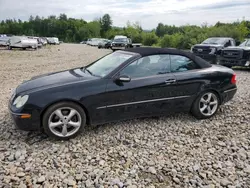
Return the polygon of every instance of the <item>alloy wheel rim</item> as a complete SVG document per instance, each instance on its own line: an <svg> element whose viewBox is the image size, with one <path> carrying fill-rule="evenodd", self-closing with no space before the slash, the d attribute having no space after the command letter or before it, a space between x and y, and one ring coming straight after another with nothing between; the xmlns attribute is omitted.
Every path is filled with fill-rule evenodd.
<svg viewBox="0 0 250 188"><path fill-rule="evenodd" d="M82 120L80 114L77 110L70 107L64 107L62 108L56 109L50 116L48 122L48 126L51 132L55 135L61 137L68 137L73 135L80 129Z"/></svg>
<svg viewBox="0 0 250 188"><path fill-rule="evenodd" d="M205 116L212 116L216 111L218 107L218 100L217 96L213 93L210 92L205 94L201 97L199 105L199 108L200 112Z"/></svg>

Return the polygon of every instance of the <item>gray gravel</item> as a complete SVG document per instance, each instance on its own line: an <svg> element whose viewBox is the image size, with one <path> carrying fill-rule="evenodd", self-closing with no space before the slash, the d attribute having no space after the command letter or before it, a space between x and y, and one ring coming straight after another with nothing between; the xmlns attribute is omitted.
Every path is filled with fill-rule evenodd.
<svg viewBox="0 0 250 188"><path fill-rule="evenodd" d="M58 141L52 140L39 133L28 133L14 129L13 124L8 113L8 101L12 88L14 88L24 80L36 75L75 67L87 64L101 56L110 52L109 50L101 50L83 45L63 44L36 51L14 51L0 50L0 78L1 82L0 101L0 186L25 188L26 187L112 187L120 188L125 187L131 188L142 187L201 187L205 188L224 187L232 188L239 187L250 187L250 133L249 129L250 123L250 71L236 71L238 78L238 92L233 101L221 107L217 115L211 119L199 121L187 114L178 114L170 117L150 118L119 122L88 129L85 133L69 141Z"/></svg>

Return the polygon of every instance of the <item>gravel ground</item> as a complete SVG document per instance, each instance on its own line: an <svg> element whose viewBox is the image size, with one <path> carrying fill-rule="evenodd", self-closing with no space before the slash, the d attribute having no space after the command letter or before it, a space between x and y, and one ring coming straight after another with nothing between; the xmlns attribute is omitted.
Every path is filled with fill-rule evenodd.
<svg viewBox="0 0 250 188"><path fill-rule="evenodd" d="M250 96L249 71L236 71L238 78L238 92L232 101L221 108L216 116L208 120L198 120L187 114L180 114L168 117L152 118L147 118L108 124L89 129L84 133L76 138L69 141L54 141L39 133L29 133L20 131L13 128L13 123L9 116L7 107L11 89L30 77L44 73L56 71L84 65L110 52L109 50L101 50L83 45L63 44L59 46L53 46L36 51L14 51L0 50L0 78L1 82L0 103L0 187L69 187L126 187L130 188L143 187L201 187L205 188L224 187L250 187Z"/></svg>

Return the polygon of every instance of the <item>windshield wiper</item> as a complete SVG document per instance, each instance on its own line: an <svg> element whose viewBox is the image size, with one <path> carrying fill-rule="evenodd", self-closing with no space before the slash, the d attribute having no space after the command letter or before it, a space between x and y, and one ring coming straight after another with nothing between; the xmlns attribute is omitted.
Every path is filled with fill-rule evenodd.
<svg viewBox="0 0 250 188"><path fill-rule="evenodd" d="M102 77L101 76L93 74L89 69L82 67L84 68L81 68L83 72L87 71L90 75L98 77Z"/></svg>
<svg viewBox="0 0 250 188"><path fill-rule="evenodd" d="M87 68L83 69L85 70L91 75L93 75L93 73L89 70Z"/></svg>
<svg viewBox="0 0 250 188"><path fill-rule="evenodd" d="M85 67L81 67L83 68L79 68L84 72L86 71L91 75L93 75L93 73Z"/></svg>

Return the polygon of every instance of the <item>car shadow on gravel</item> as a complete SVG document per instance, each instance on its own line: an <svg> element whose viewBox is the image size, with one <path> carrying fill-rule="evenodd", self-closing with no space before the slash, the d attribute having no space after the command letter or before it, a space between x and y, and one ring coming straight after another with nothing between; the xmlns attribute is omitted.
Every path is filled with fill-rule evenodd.
<svg viewBox="0 0 250 188"><path fill-rule="evenodd" d="M29 145L33 144L37 142L44 141L42 140L48 139L48 136L41 132L29 131L30 132L20 130L16 128L13 121L8 113L6 113L3 117L3 119L0 119L0 129L1 133L0 137L0 141L8 141L23 142L27 143Z"/></svg>
<svg viewBox="0 0 250 188"><path fill-rule="evenodd" d="M75 139L83 139L85 137L90 135L107 134L113 134L110 132L114 129L119 132L129 129L132 131L136 125L136 129L142 129L153 128L150 126L154 126L162 124L164 125L164 129L171 125L167 122L171 122L177 125L179 121L185 121L187 126L194 123L202 124L204 123L200 122L204 120L199 120L195 118L190 114L184 113L180 113L176 114L166 115L160 116L156 116L143 118L139 118L127 120L111 123L103 124L95 126L87 126L84 130L84 132L77 136ZM1 124L0 130L2 134L0 136L0 141L4 141L23 142L28 145L32 145L36 143L43 142L61 142L60 140L52 139L54 138L49 138L46 134L41 131L23 131L15 128L14 123L9 114L7 113L3 116L3 120L0 120ZM218 116L221 112L221 110L218 110ZM136 135L136 132L132 133Z"/></svg>

